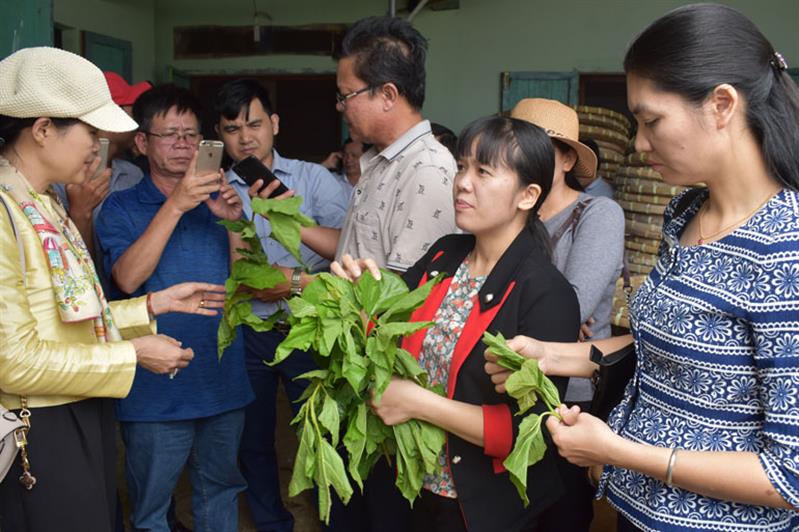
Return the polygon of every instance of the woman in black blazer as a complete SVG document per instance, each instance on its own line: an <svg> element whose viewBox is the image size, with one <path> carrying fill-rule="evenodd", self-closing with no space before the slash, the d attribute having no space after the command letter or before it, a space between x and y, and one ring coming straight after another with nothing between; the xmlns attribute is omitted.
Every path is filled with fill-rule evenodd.
<svg viewBox="0 0 799 532"><path fill-rule="evenodd" d="M471 234L451 235L441 238L403 277L412 288L443 272L444 280L436 286L424 305L413 314L411 321L431 320L435 325L404 340L403 346L417 358L433 384L443 384L448 392L445 398L406 380L394 379L373 409L388 426L416 418L435 424L447 432L447 444L441 458L443 474L426 478L420 499L414 503L412 519L414 531L518 531L535 529L538 515L563 494L555 463L557 456L550 451L528 471L529 506L525 509L501 462L511 451L520 420L514 399L496 392L484 369L482 334L487 330L510 338L520 334L557 341L576 341L580 324L578 302L570 285L550 262L547 232L536 214L551 186L554 158L551 141L543 130L529 123L505 117L487 117L469 124L460 136L458 169L453 191L457 227ZM364 267L376 272L373 262L345 257L341 265L334 263L330 269L342 276L357 278ZM568 381L564 377L554 379L562 396ZM539 403L532 411L539 412L546 408Z"/></svg>

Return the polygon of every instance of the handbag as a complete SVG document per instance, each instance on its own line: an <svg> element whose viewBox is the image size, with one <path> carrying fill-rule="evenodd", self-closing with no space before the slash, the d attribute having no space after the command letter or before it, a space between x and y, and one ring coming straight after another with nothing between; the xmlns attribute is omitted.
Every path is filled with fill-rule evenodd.
<svg viewBox="0 0 799 532"><path fill-rule="evenodd" d="M0 483L4 480L18 453L22 452L22 462L23 474L18 480L30 491L36 483L36 478L31 475L29 470L30 466L27 455L27 433L30 427L30 411L27 407L27 397L20 397L21 409L19 416L0 405ZM0 195L0 200L8 215L17 245L23 277L25 280L26 264L23 245L19 237L16 225L10 209L4 198Z"/></svg>

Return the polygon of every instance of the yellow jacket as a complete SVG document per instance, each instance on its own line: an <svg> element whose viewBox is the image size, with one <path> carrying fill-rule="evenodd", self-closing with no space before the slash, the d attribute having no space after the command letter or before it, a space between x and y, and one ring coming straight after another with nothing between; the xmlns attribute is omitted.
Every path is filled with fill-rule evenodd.
<svg viewBox="0 0 799 532"><path fill-rule="evenodd" d="M26 272L24 283L17 243L6 211L0 204L0 404L9 409L19 408L19 395L27 396L30 407L56 406L92 397L122 398L128 394L135 374L136 362L135 350L129 341L98 343L93 330L93 322L63 323L58 314L48 266L40 240L27 218L11 197L0 191L11 210L25 252ZM110 303L114 321L125 339L155 333L155 323L149 318L144 297Z"/></svg>

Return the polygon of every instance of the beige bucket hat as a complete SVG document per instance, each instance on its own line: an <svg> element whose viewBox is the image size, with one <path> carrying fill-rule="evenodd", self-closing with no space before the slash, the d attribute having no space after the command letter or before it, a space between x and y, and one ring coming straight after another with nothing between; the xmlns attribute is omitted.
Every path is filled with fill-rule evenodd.
<svg viewBox="0 0 799 532"><path fill-rule="evenodd" d="M89 61L75 54L51 47L36 47L21 49L0 62L0 115L21 118L48 117L57 118L75 118L101 130L112 132L125 132L137 129L137 123L112 101L108 85L102 71Z"/></svg>
<svg viewBox="0 0 799 532"><path fill-rule="evenodd" d="M574 109L554 100L539 98L527 98L518 102L511 112L511 117L530 122L542 128L550 137L558 140L572 147L578 155L574 170L575 177L588 178L595 178L597 166L597 158L593 151L587 146L579 142L579 134L580 126L578 116Z"/></svg>

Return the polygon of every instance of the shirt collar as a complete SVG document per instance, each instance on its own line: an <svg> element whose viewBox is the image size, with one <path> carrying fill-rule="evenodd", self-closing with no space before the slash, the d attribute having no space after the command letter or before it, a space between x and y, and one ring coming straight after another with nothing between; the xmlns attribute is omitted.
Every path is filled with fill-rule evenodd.
<svg viewBox="0 0 799 532"><path fill-rule="evenodd" d="M422 120L408 130L390 145L378 154L388 160L392 160L419 138L432 132L429 120Z"/></svg>
<svg viewBox="0 0 799 532"><path fill-rule="evenodd" d="M138 186L137 184L139 200L143 203L152 204L163 204L166 200L166 196L157 188L153 182L150 174L146 173Z"/></svg>

